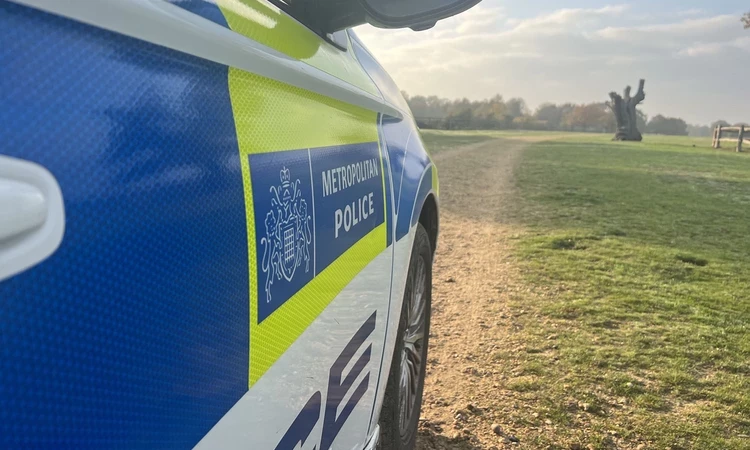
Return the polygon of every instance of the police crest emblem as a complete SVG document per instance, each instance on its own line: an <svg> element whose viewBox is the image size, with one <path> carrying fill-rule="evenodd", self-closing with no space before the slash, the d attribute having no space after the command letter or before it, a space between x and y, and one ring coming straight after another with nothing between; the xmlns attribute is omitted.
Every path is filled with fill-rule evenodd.
<svg viewBox="0 0 750 450"><path fill-rule="evenodd" d="M271 200L271 208L265 218L265 236L261 238L261 243L264 247L264 254L262 262L262 271L265 276L265 283L266 303L270 303L272 299L271 289L275 281L292 281L297 270L304 261L306 274L310 269L310 253L309 248L312 238L310 227L311 218L306 200L303 198L299 179L292 181L290 170L284 166L280 172L280 185L270 186Z"/></svg>

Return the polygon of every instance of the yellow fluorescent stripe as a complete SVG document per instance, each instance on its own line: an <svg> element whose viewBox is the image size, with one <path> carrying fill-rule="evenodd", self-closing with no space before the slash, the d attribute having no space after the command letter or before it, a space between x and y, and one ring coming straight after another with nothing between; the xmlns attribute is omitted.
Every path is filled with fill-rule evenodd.
<svg viewBox="0 0 750 450"><path fill-rule="evenodd" d="M261 323L257 325L257 302L251 300L250 364L249 384L251 386L263 375L354 277L381 252L385 249L386 235L385 224L381 224L354 245Z"/></svg>
<svg viewBox="0 0 750 450"><path fill-rule="evenodd" d="M229 68L229 88L239 147L241 154L261 153L286 150L312 148L377 141L376 113L356 106L234 68Z"/></svg>
<svg viewBox="0 0 750 450"><path fill-rule="evenodd" d="M355 59L347 36L348 52L338 49L270 3L265 0L217 0L218 5L232 30L293 58L297 59L364 90L374 95L379 95L377 88Z"/></svg>
<svg viewBox="0 0 750 450"><path fill-rule="evenodd" d="M248 158L249 154L301 149L343 145L378 141L376 113L273 80L236 69L229 68L229 88L237 135L244 190L247 228L250 305L250 354L249 385L254 384L278 359L350 281L376 256L386 248L386 224L380 225L359 241L261 323L258 325L257 296L258 273L257 269L255 223L251 175Z"/></svg>

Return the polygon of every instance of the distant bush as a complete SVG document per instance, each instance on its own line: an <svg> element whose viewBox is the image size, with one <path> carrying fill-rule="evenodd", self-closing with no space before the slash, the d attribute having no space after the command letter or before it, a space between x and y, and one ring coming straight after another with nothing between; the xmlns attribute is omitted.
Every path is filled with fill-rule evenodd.
<svg viewBox="0 0 750 450"><path fill-rule="evenodd" d="M677 135L688 136L688 125L683 119L667 117L660 115L656 115L647 123L646 132L655 134L672 135Z"/></svg>

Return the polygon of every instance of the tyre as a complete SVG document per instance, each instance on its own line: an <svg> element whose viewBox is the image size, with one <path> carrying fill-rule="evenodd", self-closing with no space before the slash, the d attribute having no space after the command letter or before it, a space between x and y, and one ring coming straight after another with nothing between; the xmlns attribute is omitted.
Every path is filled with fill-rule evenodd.
<svg viewBox="0 0 750 450"><path fill-rule="evenodd" d="M424 227L418 224L410 261L396 343L379 422L381 431L381 436L379 448L383 450L411 450L415 447L424 383L430 323L432 276L432 254L429 237Z"/></svg>

